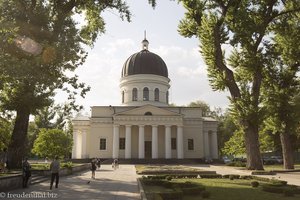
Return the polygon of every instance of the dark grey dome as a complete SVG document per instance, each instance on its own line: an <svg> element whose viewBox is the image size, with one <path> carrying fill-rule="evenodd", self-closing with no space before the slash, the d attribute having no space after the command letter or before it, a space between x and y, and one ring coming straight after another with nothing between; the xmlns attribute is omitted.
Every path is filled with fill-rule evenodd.
<svg viewBox="0 0 300 200"><path fill-rule="evenodd" d="M146 49L143 50L130 56L126 61L123 66L122 73L122 77L125 77L130 75L143 74L152 74L162 76L168 78L168 71L167 67L165 63L161 57L153 53L152 53Z"/></svg>

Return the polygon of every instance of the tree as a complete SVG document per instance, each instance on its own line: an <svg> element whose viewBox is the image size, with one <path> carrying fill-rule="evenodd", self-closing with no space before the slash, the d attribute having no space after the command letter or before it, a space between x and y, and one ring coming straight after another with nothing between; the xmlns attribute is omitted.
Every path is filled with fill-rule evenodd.
<svg viewBox="0 0 300 200"><path fill-rule="evenodd" d="M218 139L218 148L220 151L220 155L225 153L226 154L232 154L234 153L230 152L223 151L224 146L225 148L225 143L231 139L234 135L234 134L237 130L238 129L234 122L233 118L230 116L229 112L225 112L225 114L219 117L218 118L218 127L217 131Z"/></svg>
<svg viewBox="0 0 300 200"><path fill-rule="evenodd" d="M197 101L189 103L188 106L189 107L200 107L202 110L202 115L205 116L210 116L211 112L210 107L206 102L199 100L197 100Z"/></svg>
<svg viewBox="0 0 300 200"><path fill-rule="evenodd" d="M73 73L65 73L72 72L85 61L87 54L83 49L83 45L87 45L92 46L99 34L104 32L105 23L100 14L107 9L115 9L119 12L122 19L130 20L130 13L125 2L121 0L96 1L72 0L65 1L55 0L2 0L0 3L0 74L0 105L4 110L16 111L16 118L8 151L8 165L13 168L20 167L24 151L27 134L29 118L30 114L35 114L36 110L42 108L51 104L54 93L57 89L61 89L70 94L68 98L75 108L75 97L80 95L84 97L89 88L82 83L78 83L78 76ZM76 13L86 19L84 24L78 24L73 18Z"/></svg>
<svg viewBox="0 0 300 200"><path fill-rule="evenodd" d="M0 116L0 151L4 149L7 149L8 147L11 135L12 123L12 122Z"/></svg>
<svg viewBox="0 0 300 200"><path fill-rule="evenodd" d="M294 169L294 162L293 155L294 151L291 138L295 136L297 127L298 127L300 120L300 103L296 100L300 93L300 80L297 74L299 72L300 60L300 52L299 48L300 44L300 14L295 14L288 17L281 17L278 23L282 26L274 26L275 34L274 39L276 43L269 44L267 51L269 55L270 61L266 75L266 80L263 85L264 103L267 108L268 114L266 122L266 127L275 134L280 136L280 139L282 148L284 168L287 169Z"/></svg>
<svg viewBox="0 0 300 200"><path fill-rule="evenodd" d="M32 152L37 155L44 158L46 157L50 158L54 158L56 156L63 157L71 152L73 143L72 142L72 138L64 132L62 130L56 129L41 129L41 130L36 140L35 140Z"/></svg>
<svg viewBox="0 0 300 200"><path fill-rule="evenodd" d="M300 2L296 0L285 1L275 0L264 1L244 0L210 0L206 1L192 0L180 0L186 9L185 18L179 23L179 30L180 34L186 37L195 36L199 38L201 51L200 51L208 67L208 75L210 83L214 90L218 90L223 91L227 89L230 93L231 111L238 123L236 124L242 131L244 136L247 156L247 169L263 169L259 146L259 130L263 118L264 112L261 106L261 87L263 80L266 67L269 63L268 54L266 51L270 43L276 43L272 36L276 31L273 27L275 26L283 28L282 24L278 23L281 17L288 17L293 14L300 12Z"/></svg>

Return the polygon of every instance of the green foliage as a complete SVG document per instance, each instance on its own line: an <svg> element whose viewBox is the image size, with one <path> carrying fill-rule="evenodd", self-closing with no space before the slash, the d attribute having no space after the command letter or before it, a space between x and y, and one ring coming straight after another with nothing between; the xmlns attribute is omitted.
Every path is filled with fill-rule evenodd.
<svg viewBox="0 0 300 200"><path fill-rule="evenodd" d="M60 1L48 0L34 1L2 0L0 3L0 74L0 107L6 110L16 111L17 115L11 142L9 146L9 163L10 167L20 167L22 158L25 151L28 123L30 114L35 114L37 110L49 105L53 102L52 98L57 90L64 90L68 95L68 103L75 109L80 110L82 106L77 105L75 101L77 97L84 97L90 88L83 83L78 82L78 77L73 71L85 62L87 55L83 47L87 45L92 46L96 40L97 36L105 31L105 23L101 15L104 10L110 9L114 9L118 11L122 19L130 20L130 13L124 0L100 1ZM81 25L75 21L74 17L78 13L86 22Z"/></svg>
<svg viewBox="0 0 300 200"><path fill-rule="evenodd" d="M208 76L210 84L214 90L224 91L229 89L231 104L231 113L235 120L236 124L245 136L245 144L247 156L251 158L248 163L248 168L262 168L262 165L259 152L258 132L261 127L265 112L262 102L261 88L265 80L265 75L273 61L274 56L270 56L269 49L272 46L283 46L276 57L281 58L281 56L298 67L299 63L299 21L300 5L298 0L284 1L277 0L271 1L237 1L213 0L209 1L185 0L180 0L186 9L185 18L180 22L179 29L179 33L186 37L196 36L200 42L200 51L207 65ZM294 46L290 51L289 45L280 45L286 43ZM277 37L278 32L283 37ZM277 61L276 66L280 66ZM294 19L295 24L291 23ZM293 35L290 37L289 32Z"/></svg>
<svg viewBox="0 0 300 200"><path fill-rule="evenodd" d="M210 106L205 102L200 100L197 100L197 101L189 103L187 106L190 107L200 107L202 110L202 115L205 116L210 116L211 112Z"/></svg>
<svg viewBox="0 0 300 200"><path fill-rule="evenodd" d="M255 181L252 181L251 184L251 186L256 188L257 187L259 186L259 182Z"/></svg>
<svg viewBox="0 0 300 200"><path fill-rule="evenodd" d="M10 141L12 128L12 122L4 118L3 119L0 115L0 151L1 151L6 148L7 150Z"/></svg>
<svg viewBox="0 0 300 200"><path fill-rule="evenodd" d="M63 157L69 153L72 149L72 138L61 130L55 129L41 129L37 139L35 140L34 145L32 152L37 155L44 158L44 157L53 158L56 156Z"/></svg>
<svg viewBox="0 0 300 200"><path fill-rule="evenodd" d="M71 168L75 165L71 162L64 162L66 163L61 163L61 167L64 168L72 169Z"/></svg>

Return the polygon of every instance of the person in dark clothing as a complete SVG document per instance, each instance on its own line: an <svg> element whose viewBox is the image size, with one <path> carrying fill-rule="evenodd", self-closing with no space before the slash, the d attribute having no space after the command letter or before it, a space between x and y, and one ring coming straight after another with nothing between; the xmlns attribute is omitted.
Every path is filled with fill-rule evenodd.
<svg viewBox="0 0 300 200"><path fill-rule="evenodd" d="M22 164L22 170L23 174L22 172L23 178L23 188L29 187L28 186L28 181L31 176L31 167L29 163L27 158L25 158L24 162Z"/></svg>
<svg viewBox="0 0 300 200"><path fill-rule="evenodd" d="M100 169L101 165L101 161L99 157L98 159L97 157L96 162L98 169Z"/></svg>
<svg viewBox="0 0 300 200"><path fill-rule="evenodd" d="M95 179L95 172L97 167L96 166L96 161L94 158L91 162L91 165L92 177L90 178Z"/></svg>
<svg viewBox="0 0 300 200"><path fill-rule="evenodd" d="M55 158L51 163L50 165L51 177L50 190L52 190L52 185L53 187L54 178L56 181L56 183L55 188L58 188L59 178L59 176L60 164L58 160L58 156L55 156Z"/></svg>

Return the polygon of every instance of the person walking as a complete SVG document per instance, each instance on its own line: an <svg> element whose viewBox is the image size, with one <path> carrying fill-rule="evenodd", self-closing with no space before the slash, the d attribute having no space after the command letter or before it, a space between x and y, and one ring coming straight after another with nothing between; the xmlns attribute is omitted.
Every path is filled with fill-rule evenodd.
<svg viewBox="0 0 300 200"><path fill-rule="evenodd" d="M55 156L55 158L51 163L50 165L51 177L50 190L52 190L52 188L54 180L55 179L56 183L55 181L56 185L55 183L55 188L58 188L59 179L59 175L60 163L58 159L58 156Z"/></svg>
<svg viewBox="0 0 300 200"><path fill-rule="evenodd" d="M95 179L95 172L97 168L96 165L96 161L94 158L91 162L91 165L92 177L90 178Z"/></svg>
<svg viewBox="0 0 300 200"><path fill-rule="evenodd" d="M23 181L23 188L29 187L28 186L28 181L31 176L31 167L28 161L28 158L25 158L23 163L22 164L22 170L23 174L22 172L23 177L22 175Z"/></svg>

